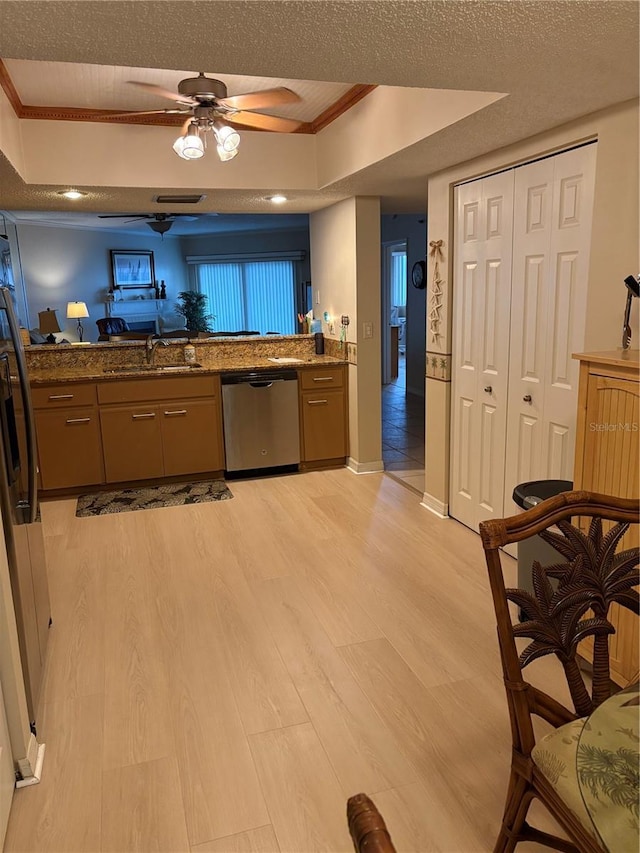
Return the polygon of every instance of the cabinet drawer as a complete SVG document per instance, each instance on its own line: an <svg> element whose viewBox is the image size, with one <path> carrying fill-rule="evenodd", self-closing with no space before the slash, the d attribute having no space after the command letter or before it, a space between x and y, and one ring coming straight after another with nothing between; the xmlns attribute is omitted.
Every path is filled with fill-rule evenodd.
<svg viewBox="0 0 640 853"><path fill-rule="evenodd" d="M181 376L179 377L168 377L115 380L103 383L98 386L98 399L101 404L120 403L137 403L141 401L185 399L197 397L217 397L219 393L219 376Z"/></svg>
<svg viewBox="0 0 640 853"><path fill-rule="evenodd" d="M96 387L95 383L79 384L71 383L45 387L32 387L32 399L34 408L58 408L74 406L84 406L95 405L97 401L96 392Z"/></svg>
<svg viewBox="0 0 640 853"><path fill-rule="evenodd" d="M306 390L339 387L343 386L344 369L341 367L331 367L319 369L307 370L299 371L300 380L302 389Z"/></svg>

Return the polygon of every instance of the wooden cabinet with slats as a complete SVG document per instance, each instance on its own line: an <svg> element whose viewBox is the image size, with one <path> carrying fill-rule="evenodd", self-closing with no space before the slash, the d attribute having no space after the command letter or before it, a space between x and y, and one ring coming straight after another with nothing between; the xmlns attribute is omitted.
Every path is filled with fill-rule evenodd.
<svg viewBox="0 0 640 853"><path fill-rule="evenodd" d="M640 499L639 467L640 463L640 375L639 350L633 350L624 358L621 351L579 354L574 356L580 360L580 375L574 480L574 488L621 497ZM609 615L617 633L610 638L610 661L612 678L623 685L635 676L639 665L638 642L638 617L627 609L613 605ZM638 546L638 531L636 527L623 538L622 548ZM590 660L591 652L589 645L585 643L581 647L582 655Z"/></svg>

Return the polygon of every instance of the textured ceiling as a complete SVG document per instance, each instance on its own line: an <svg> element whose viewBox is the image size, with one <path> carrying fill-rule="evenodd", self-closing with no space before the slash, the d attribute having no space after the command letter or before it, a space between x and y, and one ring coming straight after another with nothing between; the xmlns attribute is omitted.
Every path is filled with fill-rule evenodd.
<svg viewBox="0 0 640 853"><path fill-rule="evenodd" d="M322 190L292 194L291 212L309 212L351 194L380 195L386 212L421 211L425 206L428 174L611 105L638 96L638 3L593 0L480 2L460 0L416 0L412 2L295 0L191 2L187 0L76 2L0 1L0 58L95 64L152 69L214 68L220 76L239 75L261 78L507 92L509 96L456 124ZM0 208L50 207L51 187L25 186L4 158L0 158ZM148 193L124 187L97 188L91 210L149 210ZM229 190L216 194L217 210L264 212L263 193Z"/></svg>

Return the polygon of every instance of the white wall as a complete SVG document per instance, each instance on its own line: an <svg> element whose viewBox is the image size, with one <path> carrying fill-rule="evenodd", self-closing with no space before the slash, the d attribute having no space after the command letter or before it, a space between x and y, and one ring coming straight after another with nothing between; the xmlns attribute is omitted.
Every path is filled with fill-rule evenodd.
<svg viewBox="0 0 640 853"><path fill-rule="evenodd" d="M30 224L17 226L20 257L28 304L30 328L38 328L38 312L48 308L57 309L58 321L63 331L60 336L72 341L77 341L76 321L66 319L67 301L86 301L89 316L83 323L85 341L97 341L96 320L105 316L105 297L111 282L111 270L110 249L138 250L153 250L156 280L165 280L169 300L175 300L178 292L187 288L187 273L179 240L166 235L162 241L158 235L141 233L139 237L127 234L71 228L51 227ZM151 294L148 289L123 291L127 299Z"/></svg>
<svg viewBox="0 0 640 853"><path fill-rule="evenodd" d="M358 471L381 470L381 461L380 268L380 219L379 198L350 198L310 215L311 269L314 298L314 317L322 317L325 311L334 319L333 331L323 322L324 335L339 340L341 315L349 315L350 322L345 341L355 343L357 348L357 364L349 363L349 437L351 462ZM364 339L363 322L372 323L373 337Z"/></svg>

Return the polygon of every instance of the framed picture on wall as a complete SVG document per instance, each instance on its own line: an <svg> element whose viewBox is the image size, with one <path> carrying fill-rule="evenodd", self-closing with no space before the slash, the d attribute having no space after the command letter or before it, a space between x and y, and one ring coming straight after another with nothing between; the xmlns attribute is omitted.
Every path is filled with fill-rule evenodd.
<svg viewBox="0 0 640 853"><path fill-rule="evenodd" d="M152 251L110 250L112 266L113 288L149 288L154 286L155 282L154 260Z"/></svg>

